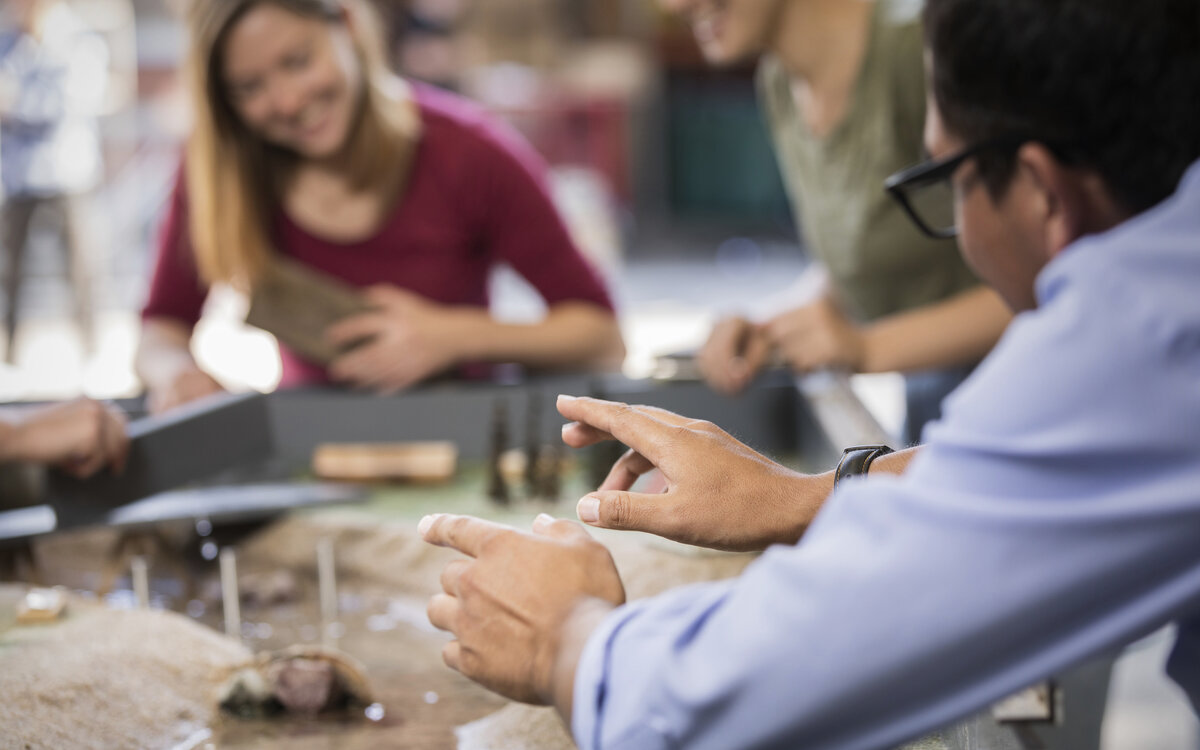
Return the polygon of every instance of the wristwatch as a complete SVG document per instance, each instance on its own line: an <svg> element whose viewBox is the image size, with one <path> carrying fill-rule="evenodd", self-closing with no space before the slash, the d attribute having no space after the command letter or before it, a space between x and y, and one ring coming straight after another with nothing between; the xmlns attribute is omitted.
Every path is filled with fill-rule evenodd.
<svg viewBox="0 0 1200 750"><path fill-rule="evenodd" d="M886 445L879 444L875 445L864 445L845 448L834 474L834 489L836 489L840 481L847 477L866 475L872 462L879 457L892 453L893 449Z"/></svg>

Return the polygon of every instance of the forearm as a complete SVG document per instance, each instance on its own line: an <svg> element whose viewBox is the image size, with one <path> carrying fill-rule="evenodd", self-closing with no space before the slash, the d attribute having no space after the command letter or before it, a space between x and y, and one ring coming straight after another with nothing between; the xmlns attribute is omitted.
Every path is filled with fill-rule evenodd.
<svg viewBox="0 0 1200 750"><path fill-rule="evenodd" d="M18 426L5 415L0 415L0 463L6 463L21 460L17 438Z"/></svg>
<svg viewBox="0 0 1200 750"><path fill-rule="evenodd" d="M472 360L516 362L529 366L545 368L568 367L618 367L624 357L625 351L618 326L612 314L592 304L567 302L552 306L544 319L533 324L516 324L497 322L485 311L462 310L460 323L462 334L462 361Z"/></svg>
<svg viewBox="0 0 1200 750"><path fill-rule="evenodd" d="M590 598L580 602L564 624L560 636L560 644L552 675L551 694L548 698L566 724L570 728L573 709L576 668L589 638L606 616L614 610L615 606L601 599Z"/></svg>
<svg viewBox="0 0 1200 750"><path fill-rule="evenodd" d="M897 475L904 474L909 464L921 450L920 445L892 453L878 458L871 462L869 472L871 476L888 474ZM832 472L829 472L830 480L832 485Z"/></svg>
<svg viewBox="0 0 1200 750"><path fill-rule="evenodd" d="M811 475L796 474L786 494L785 503L794 509L794 513L781 517L780 534L770 543L783 544L795 544L801 539L834 489L834 470ZM921 448L913 447L875 459L870 465L869 474L873 476L884 475L901 475Z"/></svg>
<svg viewBox="0 0 1200 750"><path fill-rule="evenodd" d="M30 405L9 405L0 410L0 463L32 461L28 443L29 424L35 420L38 414L48 407L29 404Z"/></svg>
<svg viewBox="0 0 1200 750"><path fill-rule="evenodd" d="M143 320L140 340L135 357L135 371L144 384L152 390L165 387L175 379L180 372L190 369L199 369L190 351L191 329L183 322L169 318L148 318Z"/></svg>
<svg viewBox="0 0 1200 750"><path fill-rule="evenodd" d="M980 286L941 302L883 318L868 326L863 330L864 350L862 372L914 371L972 364L983 358L998 339L1011 319L1011 311L993 290Z"/></svg>

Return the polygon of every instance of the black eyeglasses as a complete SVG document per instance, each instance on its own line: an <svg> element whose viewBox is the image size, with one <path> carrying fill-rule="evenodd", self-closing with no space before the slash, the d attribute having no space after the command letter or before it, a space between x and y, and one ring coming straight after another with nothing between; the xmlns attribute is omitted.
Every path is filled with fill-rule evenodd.
<svg viewBox="0 0 1200 750"><path fill-rule="evenodd" d="M950 179L957 169L966 161L984 151L998 149L1016 149L1033 138L1010 136L990 139L938 160L930 160L905 169L892 175L885 180L884 187L900 205L923 233L935 239L950 239L956 237L958 232L954 216L953 192Z"/></svg>

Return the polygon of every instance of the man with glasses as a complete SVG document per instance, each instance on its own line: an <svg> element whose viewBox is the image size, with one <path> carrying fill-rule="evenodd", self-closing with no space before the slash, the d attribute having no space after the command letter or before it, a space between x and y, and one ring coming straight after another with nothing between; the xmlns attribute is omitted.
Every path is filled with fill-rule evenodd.
<svg viewBox="0 0 1200 750"><path fill-rule="evenodd" d="M799 372L832 367L855 372L902 371L905 375L905 444L916 443L924 424L938 415L942 398L960 383L997 340L1011 316L1001 300L969 270L953 242L921 235L879 186L886 176L920 157L925 105L919 3L903 0L662 0L663 6L688 18L705 59L717 67L758 58L757 94L805 248L815 261L812 269L785 295L787 308L757 320L735 315L719 321L696 359L707 382L722 393L738 392L774 357ZM949 214L950 196L944 196L938 210ZM812 290L814 276L823 280L814 301ZM758 307L780 308L768 302Z"/></svg>
<svg viewBox="0 0 1200 750"><path fill-rule="evenodd" d="M736 581L687 587L628 605L608 555L578 524L539 516L530 535L468 517L434 516L421 521L426 541L461 549L472 558L448 566L428 610L432 623L454 634L443 655L450 666L511 698L556 705L582 748L887 748L949 722L1029 684L1174 621L1178 637L1166 670L1200 709L1200 97L1200 6L1193 0L926 0L926 52L931 74L926 144L932 160L889 181L890 189L929 233L958 235L965 259L1019 313L997 347L950 400L923 447L887 456L884 447L849 448L835 473L806 477L768 461L713 426L654 409L563 397L564 440L575 447L614 437L630 446L599 490L579 501L579 517L596 526L639 529L690 542L733 549L772 548ZM952 227L924 212L923 195L938 188L952 192L957 220ZM655 468L665 477L665 493L633 493L633 481Z"/></svg>

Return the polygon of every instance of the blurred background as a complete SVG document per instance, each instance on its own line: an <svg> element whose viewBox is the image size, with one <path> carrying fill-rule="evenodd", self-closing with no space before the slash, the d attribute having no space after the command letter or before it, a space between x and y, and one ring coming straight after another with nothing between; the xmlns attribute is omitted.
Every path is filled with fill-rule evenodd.
<svg viewBox="0 0 1200 750"><path fill-rule="evenodd" d="M464 93L516 126L552 166L555 198L578 242L614 284L629 352L627 374L646 375L657 353L700 345L714 316L746 306L793 283L805 262L754 96L752 68L714 72L703 63L689 28L643 0L376 0L396 68L407 76ZM130 366L154 241L189 122L179 69L185 43L177 4L169 0L70 0L68 7L103 40L105 49L82 53L73 113L99 144L98 172L71 200L68 219L46 209L30 216L27 250L19 261L10 241L2 243L6 324L0 368L0 401L58 399L83 394L99 398L128 397L141 390ZM231 389L271 389L280 375L270 335L240 324L245 303L232 292L217 290L196 335L196 357ZM540 301L519 277L501 270L493 280L495 313L512 321L539 314ZM19 0L0 5L3 23L10 24Z"/></svg>

